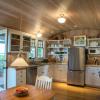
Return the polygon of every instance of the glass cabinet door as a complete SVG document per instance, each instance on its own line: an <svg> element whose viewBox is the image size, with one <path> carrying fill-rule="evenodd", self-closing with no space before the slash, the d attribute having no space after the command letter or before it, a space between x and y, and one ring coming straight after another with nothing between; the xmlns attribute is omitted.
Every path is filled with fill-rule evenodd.
<svg viewBox="0 0 100 100"><path fill-rule="evenodd" d="M35 47L36 43L35 45L35 39L31 39L31 40L30 52L28 54L28 58L31 58L32 59L36 57L36 45Z"/></svg>
<svg viewBox="0 0 100 100"><path fill-rule="evenodd" d="M43 58L44 56L44 42L42 40L38 40L38 44L37 53L37 57L39 58Z"/></svg>
<svg viewBox="0 0 100 100"><path fill-rule="evenodd" d="M6 45L7 35L6 37L7 33L7 29L4 29L0 30L0 91L7 89L6 88Z"/></svg>

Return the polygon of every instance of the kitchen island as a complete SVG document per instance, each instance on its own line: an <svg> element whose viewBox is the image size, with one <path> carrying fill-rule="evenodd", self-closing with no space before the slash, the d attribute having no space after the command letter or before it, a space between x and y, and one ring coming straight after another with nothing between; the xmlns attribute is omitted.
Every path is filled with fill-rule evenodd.
<svg viewBox="0 0 100 100"><path fill-rule="evenodd" d="M8 75L7 80L7 88L11 88L19 85L28 84L33 84L34 86L37 74L37 68L41 65L30 65L27 67L22 66L24 67L9 67L7 70L7 77Z"/></svg>

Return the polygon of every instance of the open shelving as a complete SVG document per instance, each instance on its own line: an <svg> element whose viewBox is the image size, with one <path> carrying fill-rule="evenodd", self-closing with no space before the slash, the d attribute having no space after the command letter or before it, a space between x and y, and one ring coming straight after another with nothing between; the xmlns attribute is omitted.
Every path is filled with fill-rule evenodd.
<svg viewBox="0 0 100 100"><path fill-rule="evenodd" d="M69 39L65 39L67 40L48 40L47 43L47 55L49 59L52 59L56 62L62 63L66 63L67 62L66 59L67 61L68 52L68 48L69 48L71 44L71 40Z"/></svg>

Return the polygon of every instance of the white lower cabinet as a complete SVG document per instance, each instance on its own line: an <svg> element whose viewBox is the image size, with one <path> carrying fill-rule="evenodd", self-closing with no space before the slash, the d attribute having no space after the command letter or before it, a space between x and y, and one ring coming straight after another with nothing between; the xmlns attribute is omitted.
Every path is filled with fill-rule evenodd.
<svg viewBox="0 0 100 100"><path fill-rule="evenodd" d="M44 75L48 75L48 67L50 66L46 65L42 65L44 66L39 66L37 69L37 75L39 76Z"/></svg>
<svg viewBox="0 0 100 100"><path fill-rule="evenodd" d="M100 87L100 68L96 68L96 72L95 75L96 79L95 86L96 86Z"/></svg>
<svg viewBox="0 0 100 100"><path fill-rule="evenodd" d="M54 70L54 66L50 65L49 64L48 71L48 76L53 78L54 76L53 72Z"/></svg>
<svg viewBox="0 0 100 100"><path fill-rule="evenodd" d="M100 87L100 68L94 67L87 67L86 70L86 80L85 81L86 85L90 86L99 87Z"/></svg>
<svg viewBox="0 0 100 100"><path fill-rule="evenodd" d="M54 80L54 81L65 82L67 82L67 65L55 65L54 68L54 73L53 71L54 76L53 74L54 78L53 76Z"/></svg>
<svg viewBox="0 0 100 100"><path fill-rule="evenodd" d="M50 65L46 65L38 67L37 74L38 76L45 75L46 75L53 78L54 81L63 82L67 82L67 63L66 65L60 64L53 64L55 65L51 64Z"/></svg>
<svg viewBox="0 0 100 100"><path fill-rule="evenodd" d="M21 85L26 84L26 69L20 69L22 70L17 70L16 79L16 85Z"/></svg>
<svg viewBox="0 0 100 100"><path fill-rule="evenodd" d="M26 69L18 69L18 70L15 68L8 68L7 73L7 88L11 88L16 86L26 84Z"/></svg>

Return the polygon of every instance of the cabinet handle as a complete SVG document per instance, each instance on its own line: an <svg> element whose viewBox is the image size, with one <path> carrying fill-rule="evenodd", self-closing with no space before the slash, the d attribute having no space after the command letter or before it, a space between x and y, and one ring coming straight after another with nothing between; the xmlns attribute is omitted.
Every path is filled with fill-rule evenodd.
<svg viewBox="0 0 100 100"><path fill-rule="evenodd" d="M95 73L92 73L92 75L95 75Z"/></svg>
<svg viewBox="0 0 100 100"><path fill-rule="evenodd" d="M19 76L22 77L22 75Z"/></svg>
<svg viewBox="0 0 100 100"><path fill-rule="evenodd" d="M19 81L22 83L24 81Z"/></svg>
<svg viewBox="0 0 100 100"><path fill-rule="evenodd" d="M100 71L98 72L99 74L100 72Z"/></svg>

